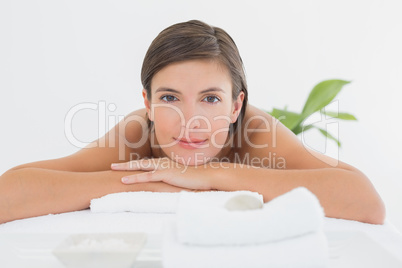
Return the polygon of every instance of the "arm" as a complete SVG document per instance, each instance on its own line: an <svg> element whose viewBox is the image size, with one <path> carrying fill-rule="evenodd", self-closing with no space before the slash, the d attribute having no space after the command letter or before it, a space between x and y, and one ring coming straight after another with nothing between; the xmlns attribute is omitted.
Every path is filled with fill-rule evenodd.
<svg viewBox="0 0 402 268"><path fill-rule="evenodd" d="M182 190L182 188L169 185L162 182L140 184L136 185L125 185L120 182L121 177L130 174L136 173L136 171L125 172L121 171L76 172L43 169L41 168L23 168L4 173L0 178L0 223L30 217L44 215L51 213L58 213L74 211L84 209L89 207L91 199L100 197L110 193L130 191L152 191L175 192Z"/></svg>
<svg viewBox="0 0 402 268"><path fill-rule="evenodd" d="M255 113L260 115L261 124L249 136L250 143L247 148L250 158L264 159L264 157L275 155L277 160L281 158L285 164L284 166L273 166L269 168L229 168L225 175L222 171L217 179L212 182L219 189L253 189L263 194L267 201L296 187L303 186L307 188L317 196L324 209L326 216L379 224L383 223L385 216L385 208L383 202L368 178L358 169L346 163L309 149L286 127L279 121L267 114L256 110ZM268 145L264 148L260 145Z"/></svg>
<svg viewBox="0 0 402 268"><path fill-rule="evenodd" d="M264 203L295 188L301 186L305 187L317 196L324 210L327 217L340 218L375 224L382 224L385 217L385 210L383 202L366 176L360 172L336 168L307 169L301 170L287 170L269 169L231 163L221 163L225 166L211 172L210 174L214 174L214 178L210 180L211 188L225 191L246 190L258 192L264 196Z"/></svg>
<svg viewBox="0 0 402 268"><path fill-rule="evenodd" d="M165 192L180 191L182 188L160 183L152 183L141 185L124 185L119 181L122 176L132 174L137 172L118 172L110 170L110 164L114 162L122 162L130 160L133 153L141 158L148 155L149 147L146 143L141 147L131 148L130 144L136 144L142 139L144 131L142 121L145 122L145 109L140 109L129 114L105 135L74 154L61 158L28 163L12 168L0 176L0 223L28 217L79 210L89 207L90 200L111 193L127 191L158 191Z"/></svg>

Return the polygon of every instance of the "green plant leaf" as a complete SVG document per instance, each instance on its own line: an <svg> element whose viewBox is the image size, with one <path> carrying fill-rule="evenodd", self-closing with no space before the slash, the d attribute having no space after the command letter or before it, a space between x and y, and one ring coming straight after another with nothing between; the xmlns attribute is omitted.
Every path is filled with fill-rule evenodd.
<svg viewBox="0 0 402 268"><path fill-rule="evenodd" d="M270 114L280 121L283 124L288 128L291 130L293 130L297 125L300 120L300 117L301 115L297 113L279 109L274 108Z"/></svg>
<svg viewBox="0 0 402 268"><path fill-rule="evenodd" d="M287 110L287 106L283 109L278 109L274 108L272 112L264 111L275 117L294 133L296 135L314 128L318 129L324 136L336 142L339 147L341 147L341 142L325 130L317 127L312 124L304 126L302 124L304 120L315 112L319 112L327 116L344 120L357 120L356 117L348 113L341 113L329 111L325 111L323 108L331 102L341 90L344 85L350 83L350 81L340 80L326 80L317 84L312 90L309 95L301 113L291 112Z"/></svg>
<svg viewBox="0 0 402 268"><path fill-rule="evenodd" d="M299 125L292 130L293 131L295 135L297 135L303 132L305 132L310 129L312 128L316 128L316 127L310 124L311 125L303 126Z"/></svg>
<svg viewBox="0 0 402 268"><path fill-rule="evenodd" d="M351 114L347 113L343 113L339 112L340 113L336 112L326 111L322 113L330 117L335 118L341 119L344 120L357 120L356 117Z"/></svg>
<svg viewBox="0 0 402 268"><path fill-rule="evenodd" d="M339 140L334 137L329 133L325 130L317 127L314 128L316 128L325 136L330 139L336 142L339 148L340 146L341 148L341 144Z"/></svg>
<svg viewBox="0 0 402 268"><path fill-rule="evenodd" d="M333 80L326 80L319 83L314 87L310 93L302 111L302 120L303 120L315 112L320 110L330 103L340 91L344 85L350 83L350 81L340 80L337 79Z"/></svg>

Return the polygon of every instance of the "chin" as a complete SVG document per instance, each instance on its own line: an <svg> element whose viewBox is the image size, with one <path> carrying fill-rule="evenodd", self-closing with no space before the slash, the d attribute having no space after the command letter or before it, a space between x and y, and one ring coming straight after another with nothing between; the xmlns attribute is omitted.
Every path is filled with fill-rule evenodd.
<svg viewBox="0 0 402 268"><path fill-rule="evenodd" d="M171 160L184 165L189 166L193 166L202 165L210 161L215 155L205 154L207 153L201 152L196 152L198 153L193 153L190 155L172 153L168 156Z"/></svg>

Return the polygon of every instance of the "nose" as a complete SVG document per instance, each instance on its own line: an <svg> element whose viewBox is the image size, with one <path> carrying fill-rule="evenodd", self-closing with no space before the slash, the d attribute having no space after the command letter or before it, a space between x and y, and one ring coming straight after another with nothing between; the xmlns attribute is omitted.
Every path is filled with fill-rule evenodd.
<svg viewBox="0 0 402 268"><path fill-rule="evenodd" d="M193 116L186 121L186 128L191 129L193 129L200 128L201 124L200 120L201 116L197 115L195 115Z"/></svg>
<svg viewBox="0 0 402 268"><path fill-rule="evenodd" d="M187 108L183 111L184 113L184 122L182 122L182 126L184 129L186 134L192 136L190 133L196 131L194 132L198 132L196 130L201 128L202 124L202 121L205 120L203 115L202 115L201 111L198 111L197 107L192 106L190 107L185 107Z"/></svg>

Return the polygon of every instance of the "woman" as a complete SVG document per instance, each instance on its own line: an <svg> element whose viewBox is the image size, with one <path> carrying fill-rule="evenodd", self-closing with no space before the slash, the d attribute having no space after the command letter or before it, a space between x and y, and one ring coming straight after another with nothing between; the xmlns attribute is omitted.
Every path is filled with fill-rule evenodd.
<svg viewBox="0 0 402 268"><path fill-rule="evenodd" d="M385 215L385 209L382 200L366 176L354 167L321 154L306 149L294 134L278 121L259 109L247 104L247 87L241 58L234 42L228 34L220 28L212 27L200 21L190 21L176 24L162 31L152 43L145 57L141 75L145 108L131 113L103 137L76 153L63 158L26 164L10 169L0 177L0 222L53 213L73 211L88 208L91 200L110 193L128 191L155 191L166 192L210 190L232 191L237 190L248 190L258 192L263 195L266 202L298 186L305 186L318 197L327 217L343 218L382 225Z"/></svg>

